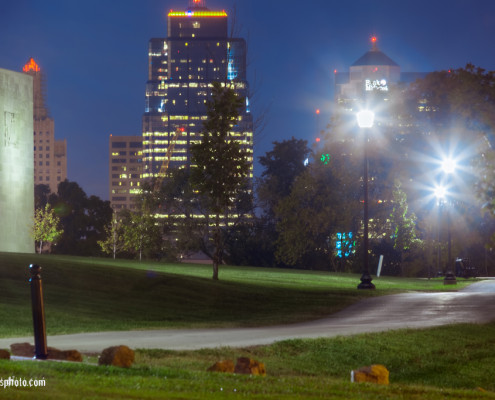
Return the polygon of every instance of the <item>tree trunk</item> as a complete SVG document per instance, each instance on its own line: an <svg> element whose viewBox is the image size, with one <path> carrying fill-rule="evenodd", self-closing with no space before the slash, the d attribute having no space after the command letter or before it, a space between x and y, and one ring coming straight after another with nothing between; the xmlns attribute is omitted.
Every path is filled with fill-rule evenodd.
<svg viewBox="0 0 495 400"><path fill-rule="evenodd" d="M42 246L43 242L41 239L40 241L39 254L42 254Z"/></svg>
<svg viewBox="0 0 495 400"><path fill-rule="evenodd" d="M218 213L217 212L215 219L215 223L214 244L215 248L213 258L213 274L212 279L214 280L218 280L218 274L220 259L220 224L220 217Z"/></svg>

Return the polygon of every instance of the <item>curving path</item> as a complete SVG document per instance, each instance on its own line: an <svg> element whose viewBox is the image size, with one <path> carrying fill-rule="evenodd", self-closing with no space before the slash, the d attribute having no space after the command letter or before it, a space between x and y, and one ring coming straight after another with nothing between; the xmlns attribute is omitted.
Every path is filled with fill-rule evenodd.
<svg viewBox="0 0 495 400"><path fill-rule="evenodd" d="M280 326L253 328L215 329L187 329L103 332L50 336L47 339L49 346L61 349L76 349L82 352L101 352L104 348L117 345L126 345L132 348L155 348L181 350L220 347L224 346L239 347L268 344L278 341L293 338L306 338L329 337L406 328L419 328L458 323L482 323L495 320L495 280L487 280L472 284L459 292L439 293L408 293L379 297L366 300L349 307L342 311L329 317L309 322ZM28 342L33 343L33 337L0 339L0 348L9 348L11 343Z"/></svg>

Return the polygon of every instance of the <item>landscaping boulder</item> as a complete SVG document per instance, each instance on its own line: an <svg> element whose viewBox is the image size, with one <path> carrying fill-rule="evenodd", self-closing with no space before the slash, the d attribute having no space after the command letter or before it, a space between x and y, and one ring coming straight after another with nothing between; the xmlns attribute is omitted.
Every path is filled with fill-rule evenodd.
<svg viewBox="0 0 495 400"><path fill-rule="evenodd" d="M82 362L83 360L82 356L80 352L76 350L60 350L55 348L49 347L48 348L48 359L68 361L75 362Z"/></svg>
<svg viewBox="0 0 495 400"><path fill-rule="evenodd" d="M209 367L207 371L212 372L216 372L233 373L234 371L234 364L232 360L225 360L217 362L210 367Z"/></svg>
<svg viewBox="0 0 495 400"><path fill-rule="evenodd" d="M6 350L2 349L0 349L0 359L5 359L9 360L10 358L10 352Z"/></svg>
<svg viewBox="0 0 495 400"><path fill-rule="evenodd" d="M247 357L241 357L237 359L237 362L233 373L242 374L247 374L265 376L266 372L265 365L262 363Z"/></svg>
<svg viewBox="0 0 495 400"><path fill-rule="evenodd" d="M128 347L124 345L115 346L104 349L99 358L98 365L108 365L120 367L129 368L133 364L134 360L134 351Z"/></svg>
<svg viewBox="0 0 495 400"><path fill-rule="evenodd" d="M389 385L389 372L385 366L377 364L365 367L355 370L353 370L351 374L353 382L368 382Z"/></svg>

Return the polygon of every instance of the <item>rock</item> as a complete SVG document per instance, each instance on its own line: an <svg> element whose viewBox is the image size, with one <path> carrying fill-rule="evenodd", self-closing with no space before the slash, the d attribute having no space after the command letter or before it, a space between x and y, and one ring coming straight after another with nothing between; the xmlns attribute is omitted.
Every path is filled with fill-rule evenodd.
<svg viewBox="0 0 495 400"><path fill-rule="evenodd" d="M8 350L0 349L0 359L5 359L9 360L10 358L10 352Z"/></svg>
<svg viewBox="0 0 495 400"><path fill-rule="evenodd" d="M352 370L353 382L368 382L389 385L389 372L385 366L378 364L369 366L360 368L359 370Z"/></svg>
<svg viewBox="0 0 495 400"><path fill-rule="evenodd" d="M212 372L216 372L233 373L234 371L234 364L232 360L225 360L217 362L207 369L207 371Z"/></svg>
<svg viewBox="0 0 495 400"><path fill-rule="evenodd" d="M76 350L60 350L55 348L49 347L48 348L48 359L61 360L75 362L82 362L83 360L82 356L80 352Z"/></svg>
<svg viewBox="0 0 495 400"><path fill-rule="evenodd" d="M237 362L233 373L242 374L247 374L265 376L266 372L265 365L262 363L252 359L245 357L241 357L237 359Z"/></svg>
<svg viewBox="0 0 495 400"><path fill-rule="evenodd" d="M107 348L103 350L99 358L98 365L109 365L128 368L133 364L134 360L134 351L128 347L124 345L120 345Z"/></svg>
<svg viewBox="0 0 495 400"><path fill-rule="evenodd" d="M34 357L35 353L35 347L29 343L25 342L26 343L15 343L10 345L11 354L15 356L26 357Z"/></svg>

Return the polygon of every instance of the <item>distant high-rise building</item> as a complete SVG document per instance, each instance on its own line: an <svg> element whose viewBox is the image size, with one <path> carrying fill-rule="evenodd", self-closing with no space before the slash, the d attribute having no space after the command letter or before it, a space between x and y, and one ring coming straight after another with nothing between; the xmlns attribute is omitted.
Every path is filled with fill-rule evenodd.
<svg viewBox="0 0 495 400"><path fill-rule="evenodd" d="M33 107L34 153L34 183L48 185L51 191L57 193L57 188L59 183L67 178L67 147L66 140L55 140L54 133L54 122L50 115L45 103L45 80L44 75L36 62L31 58L23 68L23 72L33 77Z"/></svg>
<svg viewBox="0 0 495 400"><path fill-rule="evenodd" d="M383 52L378 49L376 37L371 37L372 48L350 66L349 72L339 72L335 71L335 100L338 105L349 111L356 111L356 106L361 105L370 93L374 93L375 98L377 93L381 93L384 100L388 99L388 92L390 87L403 84L408 84L419 78L425 77L426 73L410 72L402 72L399 65Z"/></svg>
<svg viewBox="0 0 495 400"><path fill-rule="evenodd" d="M133 200L135 195L140 193L142 169L142 136L116 136L110 135L109 146L109 174L110 190L109 197L113 209L117 211L124 209L134 209L135 205Z"/></svg>
<svg viewBox="0 0 495 400"><path fill-rule="evenodd" d="M186 11L169 11L168 20L167 38L152 38L149 43L149 68L146 89L146 105L143 117L143 157L144 163L143 178L157 177L167 157L167 150L173 148L170 158L169 168L183 168L189 166L191 162L190 146L200 141L203 122L206 118L206 103L211 97L212 82L217 81L232 88L247 101L240 113L239 121L230 134L233 139L239 141L249 154L249 158L252 164L253 138L253 123L249 108L248 85L246 74L246 44L243 38L233 38L228 36L228 19L226 11L211 11L207 8L204 0L190 0Z"/></svg>

